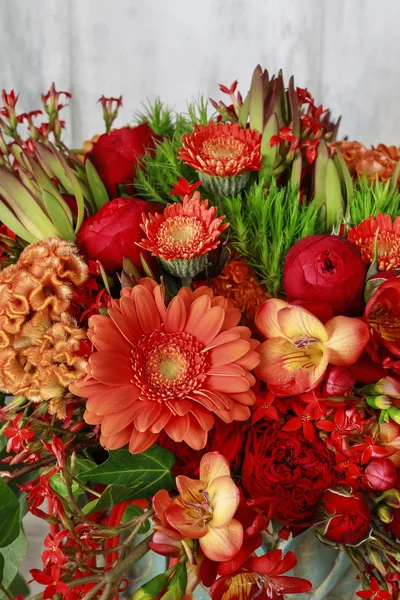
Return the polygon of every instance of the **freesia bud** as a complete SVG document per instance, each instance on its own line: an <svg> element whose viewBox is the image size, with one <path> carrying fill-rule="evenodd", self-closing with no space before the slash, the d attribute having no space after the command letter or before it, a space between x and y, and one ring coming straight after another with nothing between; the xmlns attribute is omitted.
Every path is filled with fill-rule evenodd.
<svg viewBox="0 0 400 600"><path fill-rule="evenodd" d="M380 396L370 396L366 397L366 402L367 400L368 405L375 409L387 410L388 409L392 406L392 400L388 396L382 395L378 395Z"/></svg>
<svg viewBox="0 0 400 600"><path fill-rule="evenodd" d="M391 507L396 509L400 508L400 491L394 488L384 492L383 495L386 504Z"/></svg>
<svg viewBox="0 0 400 600"><path fill-rule="evenodd" d="M378 507L377 512L379 518L382 522L387 524L392 522L394 518L394 514L392 510L389 506L383 504Z"/></svg>
<svg viewBox="0 0 400 600"><path fill-rule="evenodd" d="M388 413L391 419L398 424L400 424L400 409L395 407L392 407L388 409Z"/></svg>

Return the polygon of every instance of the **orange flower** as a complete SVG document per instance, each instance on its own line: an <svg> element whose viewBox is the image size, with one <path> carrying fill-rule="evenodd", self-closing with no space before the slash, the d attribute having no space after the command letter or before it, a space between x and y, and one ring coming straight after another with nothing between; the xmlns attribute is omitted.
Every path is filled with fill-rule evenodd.
<svg viewBox="0 0 400 600"><path fill-rule="evenodd" d="M223 561L228 560L238 553L242 545L243 539L243 528L240 522L233 518L239 504L240 494L238 489L231 478L229 464L225 457L217 452L211 452L204 455L200 462L200 480L194 480L184 476L178 476L175 483L180 496L172 501L166 490L160 490L153 499L153 505L156 515L154 528L156 532L150 547L155 551L164 554L168 547L174 548L178 532L182 539L198 539L200 547L205 556L214 561ZM183 548L190 548L190 544L184 543ZM170 543L166 544L167 537L171 539Z"/></svg>
<svg viewBox="0 0 400 600"><path fill-rule="evenodd" d="M217 208L208 206L208 200L200 201L200 192L195 192L192 198L185 196L182 204L178 202L170 205L165 209L163 214L143 215L143 222L142 229L148 238L141 241L138 245L159 257L164 266L171 272L179 275L181 270L194 272L183 273L183 276L195 276L208 265L206 254L218 246L220 234L230 225L221 223L225 217L216 218ZM195 261L192 267L186 261Z"/></svg>
<svg viewBox="0 0 400 600"><path fill-rule="evenodd" d="M182 138L182 147L179 151L178 158L200 172L212 176L226 177L237 175L242 173L261 169L261 136L255 130L247 129L242 129L238 123L217 123L213 121L206 125L195 125L193 133L187 133Z"/></svg>
<svg viewBox="0 0 400 600"><path fill-rule="evenodd" d="M364 151L362 158L357 162L356 169L357 173L361 176L365 175L370 180L378 179L382 181L388 181L392 176L396 167L397 161L392 159L384 153L377 150L372 149Z"/></svg>
<svg viewBox="0 0 400 600"><path fill-rule="evenodd" d="M162 429L176 442L184 441L195 450L206 446L208 431L214 426L214 413L224 421L245 420L250 416L249 406L254 403L255 397L250 388L256 382L250 371L259 363L259 355L254 350L258 343L250 338L250 329L236 326L240 320L240 312L232 307L228 300L214 296L210 288L202 287L193 292L184 286L166 308L162 295L162 288L150 279L143 279L139 285L121 290L121 300L114 300L107 316L95 315L89 321L89 337L98 351L90 356L86 378L71 387L73 392L88 399L85 419L89 424L101 424L101 444L110 449L117 449L128 443L131 453L143 452L155 442Z"/></svg>
<svg viewBox="0 0 400 600"><path fill-rule="evenodd" d="M255 319L257 327L267 339L259 348L261 358L260 364L255 371L257 376L267 383L270 390L277 395L286 396L303 393L316 387L322 379L329 364L344 366L352 364L358 359L369 340L368 326L360 319L339 316L331 319L324 325L312 314L302 307L289 304L279 299L268 299L260 306Z"/></svg>
<svg viewBox="0 0 400 600"><path fill-rule="evenodd" d="M366 150L366 147L358 141L348 141L339 141L338 145L343 155L343 157L352 176L356 175L356 168L358 163L362 158L363 155ZM331 147L332 153L335 154L336 150L335 144L332 144Z"/></svg>
<svg viewBox="0 0 400 600"><path fill-rule="evenodd" d="M398 217L392 222L390 215L379 213L376 218L370 216L359 224L348 231L348 239L360 248L364 260L368 263L373 262L375 247L375 242L377 238L378 256L378 269L381 271L388 271L400 267L400 217ZM378 236L376 235L379 228Z"/></svg>
<svg viewBox="0 0 400 600"><path fill-rule="evenodd" d="M219 276L212 280L210 284L215 294L224 296L232 301L235 307L239 309L245 319L246 324L250 327L253 325L255 314L260 305L268 298L267 292L260 282L255 272L250 265L240 258L236 258L228 262Z"/></svg>

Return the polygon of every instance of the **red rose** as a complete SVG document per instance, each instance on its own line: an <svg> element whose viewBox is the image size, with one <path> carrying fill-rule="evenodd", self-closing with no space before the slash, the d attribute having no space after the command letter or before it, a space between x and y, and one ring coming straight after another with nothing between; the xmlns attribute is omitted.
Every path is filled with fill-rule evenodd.
<svg viewBox="0 0 400 600"><path fill-rule="evenodd" d="M139 158L143 156L147 150L155 147L154 139L155 135L146 122L134 128L124 127L103 135L96 141L91 152L86 155L94 165L110 196L114 198L119 195L118 184L123 183L127 183L132 184L135 174L136 166Z"/></svg>
<svg viewBox="0 0 400 600"><path fill-rule="evenodd" d="M400 278L393 278L385 281L380 285L368 302L365 309L364 317L370 327L373 339L380 346L385 346L395 357L400 357L400 332L398 326L400 319Z"/></svg>
<svg viewBox="0 0 400 600"><path fill-rule="evenodd" d="M215 425L209 433L207 445L202 451L202 453L217 451L223 455L228 461L232 471L236 472L240 469L245 435L243 431L243 427L241 423L236 421L227 424L220 420L216 420ZM176 461L172 471L174 476L183 475L193 478L199 478L199 452L191 448L184 442L174 442L167 434L162 434L157 443L161 446L169 450L175 455Z"/></svg>
<svg viewBox="0 0 400 600"><path fill-rule="evenodd" d="M379 458L371 461L366 468L365 473L366 479L368 484L373 490L384 491L391 489L395 486L397 478L397 469L393 462L388 458Z"/></svg>
<svg viewBox="0 0 400 600"><path fill-rule="evenodd" d="M320 533L329 540L341 544L356 545L362 541L370 530L371 514L370 508L363 494L359 492L347 492L338 488L327 490L323 496L316 516L316 526Z"/></svg>
<svg viewBox="0 0 400 600"><path fill-rule="evenodd" d="M315 439L311 442L306 440L300 431L290 431L274 430L270 425L260 422L249 431L246 443L244 461L242 471L242 483L255 505L259 506L265 510L269 516L284 524L292 525L299 530L311 525L313 511L326 489L335 483L334 456L320 439Z"/></svg>
<svg viewBox="0 0 400 600"><path fill-rule="evenodd" d="M140 266L140 254L147 254L135 244L142 239L143 235L140 225L142 221L142 214L155 213L163 209L157 205L148 203L143 200L136 199L116 198L103 206L99 212L85 220L76 240L80 248L88 260L99 260L107 272L114 272L122 267L123 258L129 258L136 266Z"/></svg>
<svg viewBox="0 0 400 600"><path fill-rule="evenodd" d="M283 286L289 302L296 301L319 303L323 302L331 306L335 315L356 315L361 313L363 309L363 293L366 270L366 265L361 257L361 253L355 245L345 239L331 235L314 235L303 238L290 249L287 255L284 267Z"/></svg>

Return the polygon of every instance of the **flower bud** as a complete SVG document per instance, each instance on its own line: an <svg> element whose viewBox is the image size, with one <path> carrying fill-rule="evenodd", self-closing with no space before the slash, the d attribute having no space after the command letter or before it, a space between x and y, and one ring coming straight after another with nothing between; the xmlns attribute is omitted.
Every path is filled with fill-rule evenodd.
<svg viewBox="0 0 400 600"><path fill-rule="evenodd" d="M382 559L378 552L377 552L371 548L368 548L367 553L370 563L375 566L378 571L383 574L386 574L386 570L383 564Z"/></svg>
<svg viewBox="0 0 400 600"><path fill-rule="evenodd" d="M398 424L400 424L400 409L395 407L392 407L388 409L388 413L391 419Z"/></svg>
<svg viewBox="0 0 400 600"><path fill-rule="evenodd" d="M168 580L168 576L164 573L156 576L137 590L134 593L131 600L151 600L157 597L162 592L165 587Z"/></svg>
<svg viewBox="0 0 400 600"><path fill-rule="evenodd" d="M372 489L382 491L390 490L395 485L397 478L397 470L393 462L388 458L380 458L378 459L373 459L368 465L365 472L367 482Z"/></svg>
<svg viewBox="0 0 400 600"><path fill-rule="evenodd" d="M365 398L368 405L375 409L387 410L388 409L393 406L392 405L392 400L387 396L383 395L380 395L376 396L369 396Z"/></svg>
<svg viewBox="0 0 400 600"><path fill-rule="evenodd" d="M400 491L394 488L384 492L383 495L386 504L391 507L396 509L400 508Z"/></svg>
<svg viewBox="0 0 400 600"><path fill-rule="evenodd" d="M387 524L392 522L394 518L394 514L392 510L389 506L383 504L378 507L377 512L379 518L382 522Z"/></svg>

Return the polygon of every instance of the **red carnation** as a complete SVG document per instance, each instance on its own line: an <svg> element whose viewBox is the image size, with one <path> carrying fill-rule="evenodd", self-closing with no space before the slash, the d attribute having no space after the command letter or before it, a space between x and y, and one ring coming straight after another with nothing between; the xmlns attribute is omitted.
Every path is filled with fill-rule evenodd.
<svg viewBox="0 0 400 600"><path fill-rule="evenodd" d="M317 512L316 521L316 525L322 535L331 541L341 544L357 545L365 538L370 529L371 517L371 511L365 497L359 492L354 492L342 490L339 488L327 490L324 494Z"/></svg>
<svg viewBox="0 0 400 600"><path fill-rule="evenodd" d="M143 214L155 213L161 208L157 205L148 203L143 200L138 199L116 198L103 206L99 212L85 220L78 236L78 243L81 250L89 260L99 260L106 271L111 273L122 269L123 258L129 258L136 266L140 266L140 254L149 255L135 244L142 239L141 223Z"/></svg>
<svg viewBox="0 0 400 600"><path fill-rule="evenodd" d="M303 238L290 249L287 255L284 268L283 286L289 302L295 301L310 302L323 302L331 306L335 315L356 315L361 313L363 308L363 294L366 266L357 247L352 243L337 236L329 235L314 235Z"/></svg>
<svg viewBox="0 0 400 600"><path fill-rule="evenodd" d="M329 451L324 443L317 438L310 443L300 431L290 431L274 430L270 425L260 422L249 431L245 449L242 484L256 505L261 506L271 517L284 524L294 525L297 530L305 528L311 524L313 511L323 494L334 482L334 454Z"/></svg>
<svg viewBox="0 0 400 600"><path fill-rule="evenodd" d="M118 184L125 183L132 184L135 174L136 167L139 159L145 154L148 149L153 149L155 145L154 139L155 135L146 122L134 128L124 127L103 135L99 137L92 150L87 156L94 165L98 173L111 197L115 198L119 196Z"/></svg>

